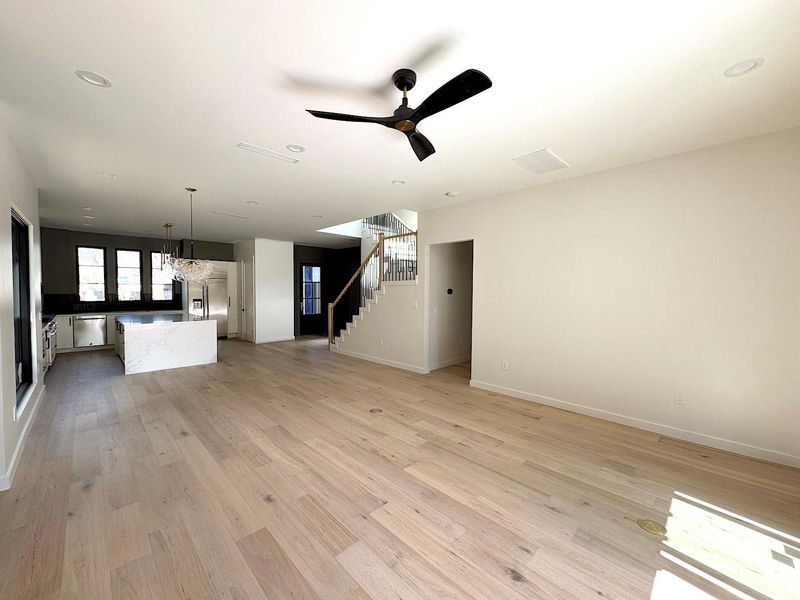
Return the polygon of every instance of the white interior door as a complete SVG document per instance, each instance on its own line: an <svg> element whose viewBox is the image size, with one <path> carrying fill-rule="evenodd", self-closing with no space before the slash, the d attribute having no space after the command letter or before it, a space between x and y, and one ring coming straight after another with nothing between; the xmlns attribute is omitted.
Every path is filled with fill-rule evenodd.
<svg viewBox="0 0 800 600"><path fill-rule="evenodd" d="M242 318L241 322L242 338L248 341L255 342L254 289L254 257L247 257L240 260L242 274L241 279L242 284L241 305L241 312Z"/></svg>

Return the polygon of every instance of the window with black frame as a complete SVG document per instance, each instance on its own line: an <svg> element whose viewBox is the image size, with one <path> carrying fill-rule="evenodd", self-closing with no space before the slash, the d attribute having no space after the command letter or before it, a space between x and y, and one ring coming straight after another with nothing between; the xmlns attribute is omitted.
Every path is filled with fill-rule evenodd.
<svg viewBox="0 0 800 600"><path fill-rule="evenodd" d="M141 300L142 285L141 278L141 252L137 250L120 250L116 250L117 274L117 297L118 301L137 301Z"/></svg>
<svg viewBox="0 0 800 600"><path fill-rule="evenodd" d="M29 229L27 223L18 215L12 211L11 217L12 233L12 265L15 367L16 401L18 405L33 381L33 353L31 335L31 300L29 250Z"/></svg>
<svg viewBox="0 0 800 600"><path fill-rule="evenodd" d="M162 263L162 252L151 252L151 293L153 301L169 300L173 300L173 282L171 270Z"/></svg>
<svg viewBox="0 0 800 600"><path fill-rule="evenodd" d="M314 315L321 314L322 301L321 294L321 270L320 266L302 265L302 293L301 310L303 315Z"/></svg>
<svg viewBox="0 0 800 600"><path fill-rule="evenodd" d="M95 247L77 246L77 255L78 285L79 299L83 302L101 302L106 300L105 283L105 249L101 247Z"/></svg>

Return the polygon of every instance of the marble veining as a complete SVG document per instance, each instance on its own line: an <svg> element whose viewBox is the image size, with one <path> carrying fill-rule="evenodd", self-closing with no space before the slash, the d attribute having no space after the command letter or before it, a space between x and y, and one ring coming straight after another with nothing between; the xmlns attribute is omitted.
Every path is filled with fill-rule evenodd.
<svg viewBox="0 0 800 600"><path fill-rule="evenodd" d="M197 319L188 315L175 314L171 315L134 315L117 317L117 321L123 325L124 361L126 374L138 373L212 363L217 362L217 333L215 320Z"/></svg>

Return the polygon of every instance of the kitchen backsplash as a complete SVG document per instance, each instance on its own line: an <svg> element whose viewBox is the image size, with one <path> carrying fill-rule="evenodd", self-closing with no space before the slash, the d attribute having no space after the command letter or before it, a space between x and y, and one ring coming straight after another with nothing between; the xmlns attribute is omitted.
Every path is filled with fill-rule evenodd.
<svg viewBox="0 0 800 600"><path fill-rule="evenodd" d="M105 302L81 302L77 294L43 294L42 301L42 313L47 314L65 314L103 312L111 312L177 310L182 309L182 299L180 286L175 286L173 299L168 301L160 300L154 302L149 294L142 294L143 298L139 301L118 301L116 294L107 293Z"/></svg>

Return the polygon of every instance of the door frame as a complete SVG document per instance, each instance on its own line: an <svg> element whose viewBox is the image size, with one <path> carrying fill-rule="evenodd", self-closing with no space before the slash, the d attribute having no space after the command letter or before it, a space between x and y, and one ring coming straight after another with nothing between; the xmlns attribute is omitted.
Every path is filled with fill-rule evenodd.
<svg viewBox="0 0 800 600"><path fill-rule="evenodd" d="M239 305L241 306L240 315L240 326L242 339L255 343L256 335L255 287L255 256L249 256L239 259L240 271L240 286ZM251 264L251 293L249 296L246 292L247 279L245 276L245 263ZM252 317L250 320L252 324L252 332L248 335L246 324L248 320L245 316L246 315L248 306L252 308Z"/></svg>
<svg viewBox="0 0 800 600"><path fill-rule="evenodd" d="M472 321L470 328L471 332L470 341L470 373L472 373L475 351L475 293L474 289L475 283L476 250L478 243L475 238L464 238L426 244L422 250L424 258L421 275L424 283L424 294L425 309L423 313L423 342L424 346L423 353L425 369L428 373L444 366L432 364L430 348L430 330L432 317L431 313L432 309L433 291L431 287L431 247L460 243L472 243L472 258L471 273L472 281L471 314ZM418 261L418 274L421 266ZM418 258L420 250L418 246Z"/></svg>
<svg viewBox="0 0 800 600"><path fill-rule="evenodd" d="M12 202L10 206L9 218L11 214L27 226L28 268L28 276L29 328L31 359L31 381L21 398L16 398L12 410L12 420L15 422L19 420L29 403L42 378L41 367L41 337L40 320L41 308L36 305L37 282L41 288L40 280L35 277L36 269L41 269L40 260L34 252L34 245L35 239L33 222L27 218L24 211ZM40 262L34 265L34 259Z"/></svg>
<svg viewBox="0 0 800 600"><path fill-rule="evenodd" d="M323 287L324 283L323 279L324 265L320 262L315 262L305 261L298 264L297 280L298 284L297 304L295 308L298 315L298 335L307 335L308 333L303 331L303 319L308 324L310 319L318 319L321 323L320 331L323 336L327 330L327 306L324 301ZM303 271L304 267L318 267L320 270L320 278L319 282L320 288L320 294L319 298L320 304L320 314L304 315L302 311L303 307L303 289L305 282L303 278Z"/></svg>

